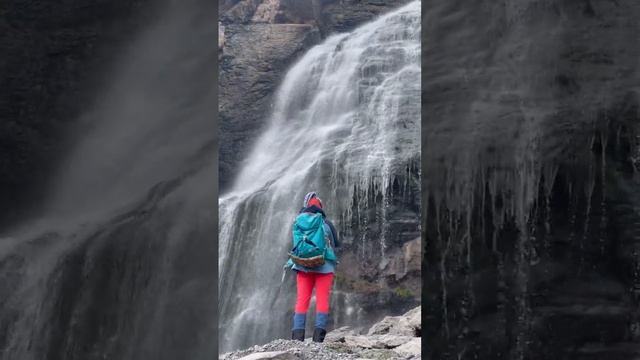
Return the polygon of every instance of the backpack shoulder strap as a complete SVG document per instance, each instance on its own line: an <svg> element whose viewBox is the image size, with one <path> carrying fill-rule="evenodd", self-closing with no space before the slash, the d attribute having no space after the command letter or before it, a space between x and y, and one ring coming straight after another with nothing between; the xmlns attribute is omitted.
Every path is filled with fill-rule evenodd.
<svg viewBox="0 0 640 360"><path fill-rule="evenodd" d="M324 233L325 247L333 249L334 247L331 239L333 236L331 228L331 226L323 217L322 222L322 228ZM327 230L325 227L326 225L329 229L329 231L325 231Z"/></svg>

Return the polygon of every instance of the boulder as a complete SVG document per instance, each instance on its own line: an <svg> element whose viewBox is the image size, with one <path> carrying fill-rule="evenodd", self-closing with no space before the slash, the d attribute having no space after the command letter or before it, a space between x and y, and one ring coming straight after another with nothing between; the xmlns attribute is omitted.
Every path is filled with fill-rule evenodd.
<svg viewBox="0 0 640 360"><path fill-rule="evenodd" d="M402 316L407 319L409 326L410 326L415 330L421 330L421 323L422 319L421 314L421 306L419 306L409 311Z"/></svg>
<svg viewBox="0 0 640 360"><path fill-rule="evenodd" d="M408 356L415 357L420 357L421 353L421 338L414 338L406 343L392 350L403 356L410 357Z"/></svg>
<svg viewBox="0 0 640 360"><path fill-rule="evenodd" d="M369 349L363 351L359 354L360 358L358 360L370 359L375 360L388 360L405 359L397 353L391 350L387 349Z"/></svg>
<svg viewBox="0 0 640 360"><path fill-rule="evenodd" d="M328 333L327 334L325 338L325 342L344 342L346 336L355 336L359 335L357 331L348 326L344 326L337 329L333 330Z"/></svg>
<svg viewBox="0 0 640 360"><path fill-rule="evenodd" d="M408 336L413 336L415 332L409 323L407 319L401 316L388 316L378 323L374 324L370 329L367 335L382 335L386 334Z"/></svg>
<svg viewBox="0 0 640 360"><path fill-rule="evenodd" d="M351 336L345 336L344 341L347 346L368 349L391 349L402 345L410 341L414 338L409 336L391 335L375 335L371 336L367 335Z"/></svg>
<svg viewBox="0 0 640 360"><path fill-rule="evenodd" d="M370 337L374 344L373 348L384 349L391 349L402 345L411 341L414 338L409 336L391 335L382 335L374 336Z"/></svg>
<svg viewBox="0 0 640 360"><path fill-rule="evenodd" d="M345 336L344 341L346 345L350 347L365 348L374 348L374 341L372 341L369 337L365 336Z"/></svg>
<svg viewBox="0 0 640 360"><path fill-rule="evenodd" d="M373 325L370 329L367 335L383 335L387 334L392 335L410 336L413 337L420 334L421 328L421 307L413 309L401 316L387 316L381 321Z"/></svg>

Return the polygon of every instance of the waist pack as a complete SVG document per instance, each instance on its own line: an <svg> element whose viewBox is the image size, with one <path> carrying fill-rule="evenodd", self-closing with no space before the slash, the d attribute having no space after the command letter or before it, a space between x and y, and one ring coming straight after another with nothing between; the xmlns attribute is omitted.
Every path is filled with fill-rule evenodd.
<svg viewBox="0 0 640 360"><path fill-rule="evenodd" d="M301 213L296 218L293 225L292 244L292 248L289 254L290 259L296 264L305 267L311 268L320 266L324 264L326 260L335 260L331 247L329 236L325 232L323 216L318 213Z"/></svg>

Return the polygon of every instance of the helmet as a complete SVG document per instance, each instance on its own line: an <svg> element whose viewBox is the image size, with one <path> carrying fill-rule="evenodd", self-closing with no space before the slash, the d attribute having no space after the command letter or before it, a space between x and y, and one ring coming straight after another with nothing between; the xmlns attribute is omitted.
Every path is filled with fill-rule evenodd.
<svg viewBox="0 0 640 360"><path fill-rule="evenodd" d="M318 197L316 192L310 192L305 195L303 207L308 207L314 205L318 206L318 207L322 208L322 203L320 199Z"/></svg>

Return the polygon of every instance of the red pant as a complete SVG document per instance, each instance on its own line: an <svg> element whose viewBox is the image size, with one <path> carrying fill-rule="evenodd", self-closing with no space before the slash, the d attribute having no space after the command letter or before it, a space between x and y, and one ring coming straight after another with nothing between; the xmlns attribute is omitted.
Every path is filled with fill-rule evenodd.
<svg viewBox="0 0 640 360"><path fill-rule="evenodd" d="M295 313L306 313L308 309L313 289L316 288L316 312L325 313L329 313L329 306L330 292L334 274L332 273L320 273L297 271L297 298L295 308Z"/></svg>

